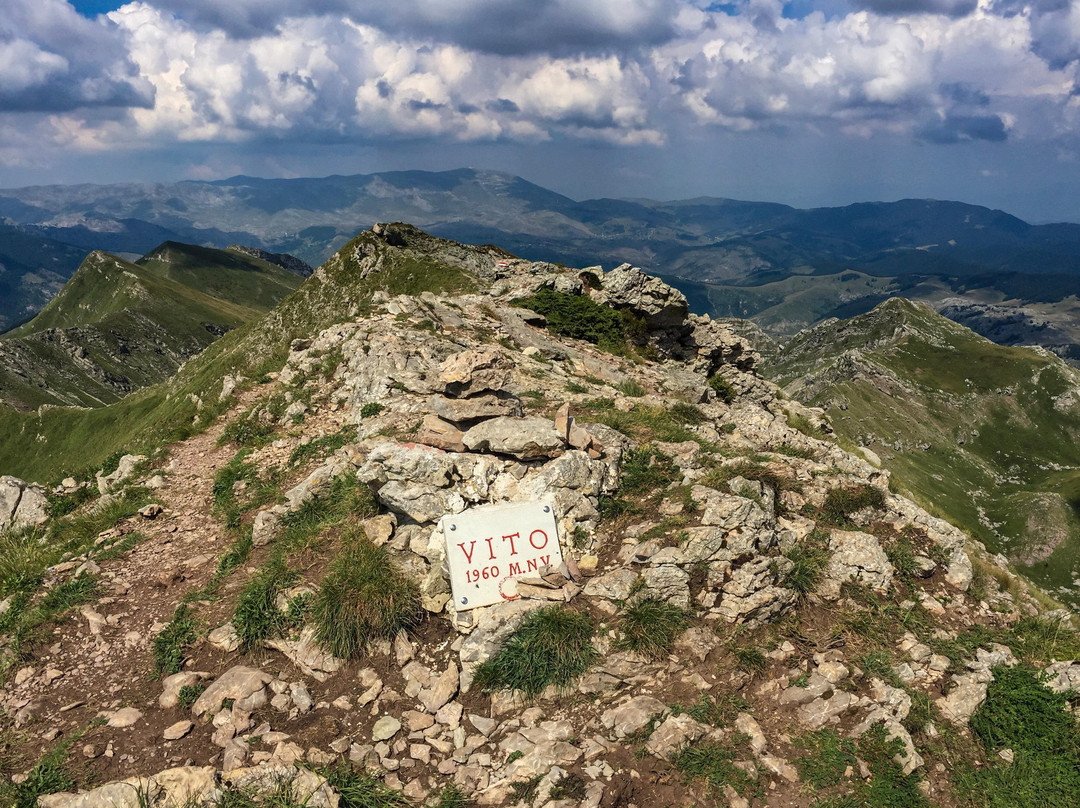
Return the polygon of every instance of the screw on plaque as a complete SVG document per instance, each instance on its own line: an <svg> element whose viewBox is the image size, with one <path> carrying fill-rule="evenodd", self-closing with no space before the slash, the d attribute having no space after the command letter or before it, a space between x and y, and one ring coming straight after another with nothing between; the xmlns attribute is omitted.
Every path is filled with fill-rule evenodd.
<svg viewBox="0 0 1080 808"><path fill-rule="evenodd" d="M456 524L451 524L450 526L450 530L453 531L457 530L456 529Z"/></svg>
<svg viewBox="0 0 1080 808"><path fill-rule="evenodd" d="M550 512L550 507L546 505L544 506L543 507L543 511L546 513Z"/></svg>
<svg viewBox="0 0 1080 808"><path fill-rule="evenodd" d="M466 597L462 597L461 600L462 604L467 604L468 602L468 598Z"/></svg>

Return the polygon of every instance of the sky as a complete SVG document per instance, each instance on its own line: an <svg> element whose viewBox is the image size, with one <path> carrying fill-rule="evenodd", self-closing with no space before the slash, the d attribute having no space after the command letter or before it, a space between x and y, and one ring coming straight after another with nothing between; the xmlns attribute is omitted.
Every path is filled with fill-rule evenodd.
<svg viewBox="0 0 1080 808"><path fill-rule="evenodd" d="M142 0L1 0L0 5L0 187L61 183L157 182L233 176L294 177L410 169L444 170L468 166L508 171L577 199L604 196L678 198L709 195L813 206L914 197L954 199L1000 208L1036 222L1080 219L1080 0L744 0L723 4L702 0Z"/></svg>

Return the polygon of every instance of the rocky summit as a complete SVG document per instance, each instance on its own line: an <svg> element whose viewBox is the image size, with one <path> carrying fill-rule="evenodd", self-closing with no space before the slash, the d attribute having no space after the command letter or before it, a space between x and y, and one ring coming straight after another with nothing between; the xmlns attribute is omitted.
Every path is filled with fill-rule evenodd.
<svg viewBox="0 0 1080 808"><path fill-rule="evenodd" d="M1080 648L1067 611L995 562L978 542L891 490L889 473L839 447L824 412L790 400L759 374L759 358L747 340L709 318L690 315L683 294L627 264L608 272L524 261L495 248L460 246L395 223L367 231L308 278L344 313L316 332L289 336L283 358L267 370L275 345L255 346L246 366L214 377L198 397L196 423L180 441L139 448L46 489L7 477L0 479L1 774L7 804L59 808L239 805L382 806L914 806L997 805L1003 781L1049 805L1068 805L1080 786L1073 704L1080 689ZM563 561L521 572L504 602L466 610L452 598L443 519L481 506L528 501L553 508Z"/></svg>

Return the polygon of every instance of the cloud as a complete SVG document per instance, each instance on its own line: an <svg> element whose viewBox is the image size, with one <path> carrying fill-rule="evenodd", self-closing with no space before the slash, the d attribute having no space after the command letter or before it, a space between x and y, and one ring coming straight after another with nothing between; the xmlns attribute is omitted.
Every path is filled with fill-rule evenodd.
<svg viewBox="0 0 1080 808"><path fill-rule="evenodd" d="M966 16L975 11L978 5L978 0L855 0L855 7L885 15L902 15L927 14L944 15L950 17L959 17Z"/></svg>
<svg viewBox="0 0 1080 808"><path fill-rule="evenodd" d="M0 6L0 93L0 112L62 112L88 107L150 107L154 101L150 83L139 76L135 64L127 57L126 46L117 28L106 20L88 20L80 15L64 0L6 0Z"/></svg>
<svg viewBox="0 0 1080 808"><path fill-rule="evenodd" d="M979 140L993 142L1004 142L1008 137L1005 123L1000 116L992 115L985 116L971 115L948 115L943 120L926 125L919 129L918 136L925 141L938 144L954 144L962 142Z"/></svg>
<svg viewBox="0 0 1080 808"><path fill-rule="evenodd" d="M231 37L243 39L274 34L299 17L330 16L373 27L397 37L424 38L481 52L505 55L544 53L568 54L658 44L675 35L673 21L681 4L678 0L438 0L397 0L388 4L362 0L307 0L301 8L292 0L148 0L153 6L169 12L202 30L224 31Z"/></svg>

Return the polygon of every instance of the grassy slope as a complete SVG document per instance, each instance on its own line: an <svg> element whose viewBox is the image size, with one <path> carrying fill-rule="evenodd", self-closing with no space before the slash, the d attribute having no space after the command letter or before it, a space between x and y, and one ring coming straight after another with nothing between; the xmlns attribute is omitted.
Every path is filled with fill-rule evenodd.
<svg viewBox="0 0 1080 808"><path fill-rule="evenodd" d="M212 415L223 376L233 372L251 378L282 367L291 339L316 335L320 329L361 313L373 293L381 289L392 293L463 292L476 288L476 278L459 267L446 265L427 255L408 249L388 249L367 231L351 241L272 311L226 334L186 364L168 381L138 391L114 404L90 410L48 408L40 414L0 410L0 472L32 480L51 480L69 471L92 467L116 451L147 449L185 436L202 427ZM371 245L384 253L379 270L362 279L357 268L356 247ZM190 397L193 393L205 402L202 412Z"/></svg>
<svg viewBox="0 0 1080 808"><path fill-rule="evenodd" d="M1055 357L1036 351L998 346L922 306L894 298L861 317L819 327L796 338L766 373L801 400L826 406L839 436L853 442L862 441L881 457L901 487L984 542L994 552L1005 552L1041 584L1076 603L1077 597L1066 590L1080 571L1080 375Z"/></svg>
<svg viewBox="0 0 1080 808"><path fill-rule="evenodd" d="M0 349L7 357L0 371L0 397L31 409L46 403L94 406L114 402L131 390L161 381L171 375L182 361L205 348L221 333L260 316L297 286L302 279L264 262L222 251L163 244L145 264L134 264L100 252L91 253L61 292L34 319L6 335Z"/></svg>

